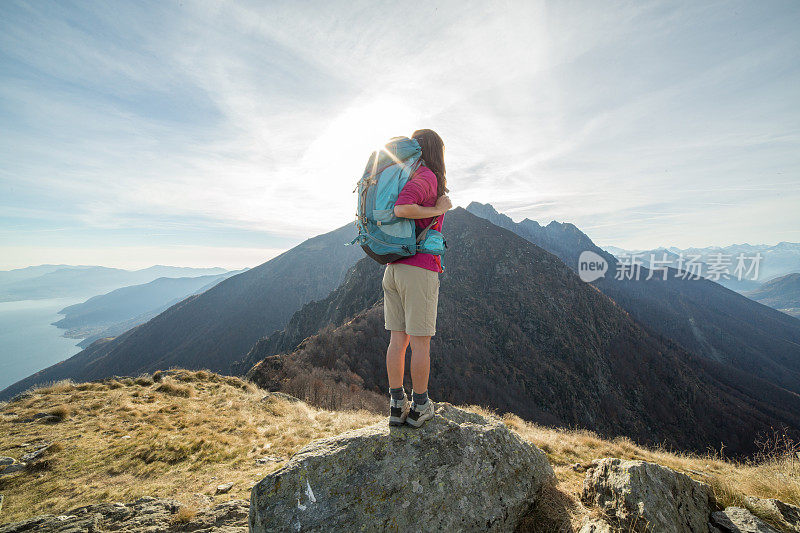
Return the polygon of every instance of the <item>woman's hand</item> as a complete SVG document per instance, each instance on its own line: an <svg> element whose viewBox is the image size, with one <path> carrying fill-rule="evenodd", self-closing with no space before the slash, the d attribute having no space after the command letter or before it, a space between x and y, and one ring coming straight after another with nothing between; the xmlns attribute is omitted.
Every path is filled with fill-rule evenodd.
<svg viewBox="0 0 800 533"><path fill-rule="evenodd" d="M443 195L439 197L438 196L435 207L440 215L443 214L452 208L452 203L448 195Z"/></svg>

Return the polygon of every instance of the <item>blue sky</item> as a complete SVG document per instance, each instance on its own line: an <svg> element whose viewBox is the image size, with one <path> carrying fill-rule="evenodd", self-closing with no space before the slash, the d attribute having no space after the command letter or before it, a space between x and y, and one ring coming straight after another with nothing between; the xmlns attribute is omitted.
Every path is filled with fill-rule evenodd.
<svg viewBox="0 0 800 533"><path fill-rule="evenodd" d="M516 219L573 221L599 244L638 249L800 240L800 2L252 2L4 2L0 3L0 269L43 263L83 263L133 268L156 264L254 266L308 237L348 223L355 209L352 188L372 148L383 139L422 127L436 128L444 139L453 203L490 202Z"/></svg>

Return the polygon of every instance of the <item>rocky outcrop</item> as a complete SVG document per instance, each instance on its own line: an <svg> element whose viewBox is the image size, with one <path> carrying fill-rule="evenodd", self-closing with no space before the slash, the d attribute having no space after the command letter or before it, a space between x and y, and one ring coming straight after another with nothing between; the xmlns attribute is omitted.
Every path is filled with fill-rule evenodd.
<svg viewBox="0 0 800 533"><path fill-rule="evenodd" d="M25 447L32 450L21 456L18 462L12 457L0 457L0 478L20 472L35 470L46 462L46 455L51 451L52 443L43 441L36 444L26 444Z"/></svg>
<svg viewBox="0 0 800 533"><path fill-rule="evenodd" d="M618 528L627 531L662 533L709 533L709 518L715 506L712 490L708 485L693 480L686 475L657 464L647 462L607 458L599 461L587 471L582 498L584 503L597 506L604 514L617 523Z"/></svg>
<svg viewBox="0 0 800 533"><path fill-rule="evenodd" d="M748 508L756 512L763 517L767 517L773 522L780 525L786 531L791 532L800 533L800 507L788 504L776 499L768 499L746 496L745 501Z"/></svg>
<svg viewBox="0 0 800 533"><path fill-rule="evenodd" d="M591 518L584 523L578 533L615 533L614 529L606 520L599 518Z"/></svg>
<svg viewBox="0 0 800 533"><path fill-rule="evenodd" d="M0 468L0 477L16 473L25 471L27 467L27 463L14 463L7 466Z"/></svg>
<svg viewBox="0 0 800 533"><path fill-rule="evenodd" d="M779 533L778 531L754 515L749 510L739 507L728 507L722 511L712 513L711 523L715 526L723 533Z"/></svg>
<svg viewBox="0 0 800 533"><path fill-rule="evenodd" d="M554 478L553 471L544 453L512 432L501 422L458 409L448 404L438 404L435 417L418 430L406 427L391 427L385 422L311 443L295 455L286 465L257 484L251 492L250 525L252 532L293 530L298 531L352 531L354 527L366 530L426 531L513 531L523 514L531 508L544 485Z"/></svg>
<svg viewBox="0 0 800 533"><path fill-rule="evenodd" d="M225 494L229 492L233 488L234 484L233 482L226 482L228 483L221 484L216 487L215 495L216 494Z"/></svg>
<svg viewBox="0 0 800 533"><path fill-rule="evenodd" d="M150 498L142 498L130 504L117 503L92 505L75 509L64 515L44 515L19 522L0 525L0 533L25 533L34 531L48 533L78 533L104 531L122 531L131 533L193 531L207 533L247 533L247 502L242 500L233 500L196 512L181 512L181 505L173 500Z"/></svg>

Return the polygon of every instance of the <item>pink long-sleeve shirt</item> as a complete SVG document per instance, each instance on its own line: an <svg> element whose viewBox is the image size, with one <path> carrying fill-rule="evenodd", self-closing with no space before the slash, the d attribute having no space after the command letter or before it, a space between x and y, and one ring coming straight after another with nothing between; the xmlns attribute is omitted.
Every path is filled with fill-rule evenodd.
<svg viewBox="0 0 800 533"><path fill-rule="evenodd" d="M436 206L438 186L438 181L434 173L422 164L414 173L399 195L395 205L402 205L415 204L425 207L431 207ZM418 253L413 256L397 260L393 263L402 263L427 269L438 273L442 272L440 256L426 253ZM416 227L425 229L434 219L433 218L415 219ZM440 232L442 228L444 215L440 215L436 223L432 228Z"/></svg>

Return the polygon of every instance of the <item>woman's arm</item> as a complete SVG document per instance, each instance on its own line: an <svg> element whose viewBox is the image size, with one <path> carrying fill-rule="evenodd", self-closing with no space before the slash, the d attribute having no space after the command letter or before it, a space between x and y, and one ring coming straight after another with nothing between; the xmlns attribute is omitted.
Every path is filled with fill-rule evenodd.
<svg viewBox="0 0 800 533"><path fill-rule="evenodd" d="M452 207L452 203L447 195L443 195L438 198L435 206L431 207L426 207L415 204L396 205L394 208L394 214L398 217L402 218L415 219L430 218L438 216L444 213Z"/></svg>

